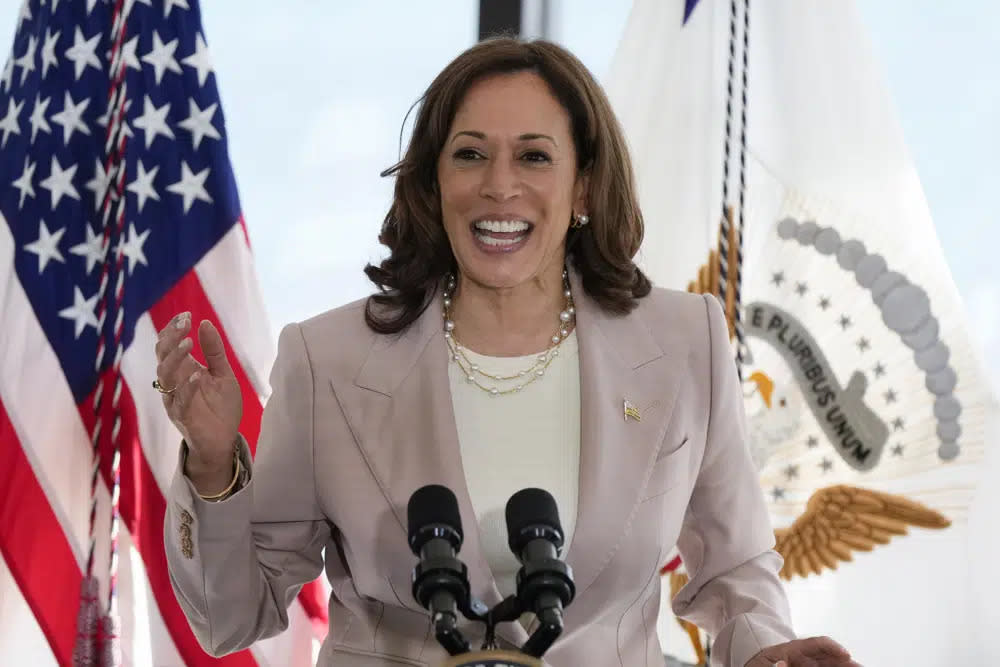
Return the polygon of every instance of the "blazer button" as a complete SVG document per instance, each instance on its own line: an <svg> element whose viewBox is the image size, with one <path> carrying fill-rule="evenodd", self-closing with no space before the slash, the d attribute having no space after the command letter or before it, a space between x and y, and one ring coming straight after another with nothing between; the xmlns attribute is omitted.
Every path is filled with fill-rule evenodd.
<svg viewBox="0 0 1000 667"><path fill-rule="evenodd" d="M179 532L183 540L184 539L191 539L191 530L189 525L185 524L181 524L179 528Z"/></svg>
<svg viewBox="0 0 1000 667"><path fill-rule="evenodd" d="M193 544L191 538L188 536L183 536L181 542L181 548L182 554L185 558L189 559L193 559Z"/></svg>
<svg viewBox="0 0 1000 667"><path fill-rule="evenodd" d="M189 525L193 522L193 518L190 513L186 510L182 510L180 516L182 525Z"/></svg>

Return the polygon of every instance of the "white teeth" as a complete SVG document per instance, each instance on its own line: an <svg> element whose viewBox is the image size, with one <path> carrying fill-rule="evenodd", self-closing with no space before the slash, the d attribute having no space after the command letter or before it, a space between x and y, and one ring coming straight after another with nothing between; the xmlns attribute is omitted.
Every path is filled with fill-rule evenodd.
<svg viewBox="0 0 1000 667"><path fill-rule="evenodd" d="M529 223L522 221L509 221L511 220L497 221L485 220L474 223L477 230L492 232L508 233L527 231L530 227Z"/></svg>
<svg viewBox="0 0 1000 667"><path fill-rule="evenodd" d="M497 247L514 245L522 241L525 237L525 235L521 235L511 239L500 239L486 235L476 234L477 238L482 242L488 245Z"/></svg>

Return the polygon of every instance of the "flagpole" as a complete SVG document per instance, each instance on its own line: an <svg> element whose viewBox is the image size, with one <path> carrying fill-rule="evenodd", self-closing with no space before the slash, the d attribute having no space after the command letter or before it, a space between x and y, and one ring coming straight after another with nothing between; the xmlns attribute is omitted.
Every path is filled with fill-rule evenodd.
<svg viewBox="0 0 1000 667"><path fill-rule="evenodd" d="M520 36L521 32L522 12L522 0L480 0L479 7L478 40L480 41L501 34Z"/></svg>

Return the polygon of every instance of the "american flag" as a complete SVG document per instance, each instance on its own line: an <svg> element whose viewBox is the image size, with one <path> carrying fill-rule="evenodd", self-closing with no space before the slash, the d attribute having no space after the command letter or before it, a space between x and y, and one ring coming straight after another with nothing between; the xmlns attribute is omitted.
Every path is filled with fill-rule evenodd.
<svg viewBox="0 0 1000 667"><path fill-rule="evenodd" d="M83 581L97 580L99 613L114 616L122 665L311 665L312 640L325 632L325 604L318 584L307 585L291 611L292 627L279 637L218 661L199 648L170 587L163 545L164 493L175 468L180 439L153 388L155 335L177 312L191 311L195 322L210 318L220 330L244 393L245 409L241 430L253 447L258 432L273 350L230 162L218 90L196 0L25 0L17 18L12 52L0 79L0 392L0 655L19 664L73 664Z"/></svg>

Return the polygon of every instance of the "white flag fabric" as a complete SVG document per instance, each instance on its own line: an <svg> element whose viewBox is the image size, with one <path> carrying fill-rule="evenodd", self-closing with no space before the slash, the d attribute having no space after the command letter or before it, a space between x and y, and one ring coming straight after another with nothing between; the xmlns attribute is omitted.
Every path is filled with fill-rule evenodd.
<svg viewBox="0 0 1000 667"><path fill-rule="evenodd" d="M995 663L1000 651L987 632L1000 626L1000 614L990 600L1000 585L994 564L1000 556L1000 541L990 527L1000 524L999 493L982 479L999 478L997 409L969 336L962 303L942 253L921 185L864 29L853 4L779 0L751 4L748 18L741 0L732 22L730 1L636 0L605 86L625 130L634 158L647 233L639 259L656 284L685 289L716 244L722 207L726 99L732 103L728 204L739 202L743 27L748 23L745 232L742 303L751 362L744 367L751 444L776 526L785 527L801 516L815 491L841 484L897 494L940 512L953 523L942 530L915 528L868 552L854 551L852 562L788 584L796 631L801 635L829 634L852 650L862 664L938 665ZM690 658L687 641L665 607L659 628L668 653ZM732 96L727 95L731 40L734 50Z"/></svg>

